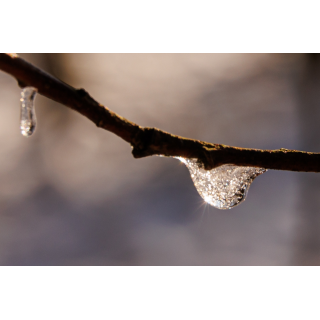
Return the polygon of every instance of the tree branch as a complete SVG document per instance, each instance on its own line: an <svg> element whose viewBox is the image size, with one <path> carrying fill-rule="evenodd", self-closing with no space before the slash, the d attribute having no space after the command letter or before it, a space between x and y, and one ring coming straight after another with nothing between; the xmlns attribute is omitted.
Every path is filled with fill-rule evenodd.
<svg viewBox="0 0 320 320"><path fill-rule="evenodd" d="M233 147L219 144L214 144L173 135L155 128L142 127L118 115L96 101L83 89L76 89L13 54L0 54L0 69L16 78L20 87L31 86L37 88L39 94L62 104L80 113L92 121L98 126L119 136L133 147L132 153L135 158L140 158L153 155L171 156L189 158L196 158L203 164L205 169L209 170L215 167L225 164L232 164L242 166L260 167L269 169L312 172L320 172L320 154L286 149L272 150L263 150Z"/></svg>

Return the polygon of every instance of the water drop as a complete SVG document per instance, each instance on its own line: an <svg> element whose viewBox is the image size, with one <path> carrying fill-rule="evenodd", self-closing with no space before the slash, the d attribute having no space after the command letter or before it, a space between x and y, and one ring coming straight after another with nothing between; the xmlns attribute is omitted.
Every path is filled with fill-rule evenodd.
<svg viewBox="0 0 320 320"><path fill-rule="evenodd" d="M205 201L211 205L219 209L230 209L244 201L247 195L250 186L253 180L258 176L267 171L266 169L253 167L244 167L226 164L211 170L206 170L201 168L195 159L176 158L186 165L190 172L191 177L198 192Z"/></svg>
<svg viewBox="0 0 320 320"><path fill-rule="evenodd" d="M20 123L20 127L21 133L23 136L28 137L32 135L35 130L36 124L36 116L35 112L34 101L37 90L36 88L32 87L25 87L21 92L21 98L20 100L21 104Z"/></svg>

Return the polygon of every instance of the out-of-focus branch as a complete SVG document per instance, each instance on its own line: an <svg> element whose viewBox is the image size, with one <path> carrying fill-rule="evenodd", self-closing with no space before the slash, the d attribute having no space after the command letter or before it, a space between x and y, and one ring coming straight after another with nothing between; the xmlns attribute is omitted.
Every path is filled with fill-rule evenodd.
<svg viewBox="0 0 320 320"><path fill-rule="evenodd" d="M135 158L140 158L153 155L158 155L191 158L197 158L204 166L208 170L224 164L232 164L242 166L262 167L269 169L312 172L320 172L320 154L286 149L272 150L264 150L233 147L219 144L214 144L173 135L155 128L142 127L118 115L96 101L83 89L76 89L13 54L0 54L0 69L16 78L20 87L31 86L37 88L39 94L62 104L80 113L92 121L99 127L110 131L132 145L132 153Z"/></svg>

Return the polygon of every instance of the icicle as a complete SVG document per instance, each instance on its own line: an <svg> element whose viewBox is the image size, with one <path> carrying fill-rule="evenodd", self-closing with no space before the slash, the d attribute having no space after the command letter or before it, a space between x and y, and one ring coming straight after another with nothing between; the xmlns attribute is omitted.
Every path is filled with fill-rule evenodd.
<svg viewBox="0 0 320 320"><path fill-rule="evenodd" d="M21 103L20 126L21 134L26 137L28 137L32 135L35 130L36 124L36 117L34 104L35 94L36 96L37 89L32 87L25 87L21 92L21 100L20 98Z"/></svg>
<svg viewBox="0 0 320 320"><path fill-rule="evenodd" d="M249 188L253 180L258 176L267 171L265 168L245 167L230 165L223 165L211 170L206 170L199 167L196 159L177 158L186 165L190 172L191 177L198 192L205 201L211 205L219 209L230 209L245 200Z"/></svg>

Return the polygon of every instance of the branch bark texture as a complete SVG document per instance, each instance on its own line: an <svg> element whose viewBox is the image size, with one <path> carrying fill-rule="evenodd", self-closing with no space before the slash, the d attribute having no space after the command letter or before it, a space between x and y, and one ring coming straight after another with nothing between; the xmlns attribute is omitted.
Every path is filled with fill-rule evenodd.
<svg viewBox="0 0 320 320"><path fill-rule="evenodd" d="M16 78L20 87L31 86L37 88L39 94L62 104L80 113L95 123L97 127L102 128L115 134L127 142L131 144L133 157L138 158L155 155L171 156L189 158L197 158L204 168L209 170L224 164L231 164L242 166L262 167L268 169L311 172L320 172L320 153L315 153L284 149L274 150L263 150L233 147L219 144L214 144L173 135L156 128L142 127L118 115L96 101L83 89L76 89L13 54L2 54L0 56L0 69Z"/></svg>

